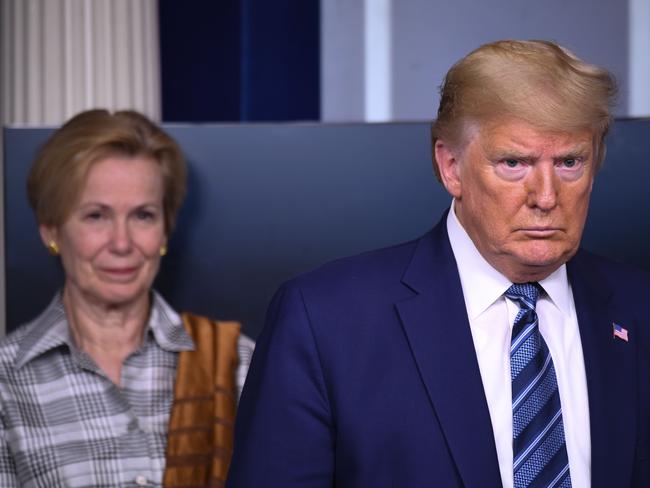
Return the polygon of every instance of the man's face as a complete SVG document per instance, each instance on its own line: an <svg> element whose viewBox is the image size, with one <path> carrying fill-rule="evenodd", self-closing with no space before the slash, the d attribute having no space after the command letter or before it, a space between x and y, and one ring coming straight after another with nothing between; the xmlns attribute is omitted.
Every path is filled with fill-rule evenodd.
<svg viewBox="0 0 650 488"><path fill-rule="evenodd" d="M452 150L439 140L436 146L436 154L442 170L445 186L456 199L456 215L481 254L489 263L513 282L539 281L549 275L574 255L579 245L586 217L595 171L595 155L594 135L590 131L566 133L540 130L525 122L514 119L484 125L469 135L467 144L459 150Z"/></svg>

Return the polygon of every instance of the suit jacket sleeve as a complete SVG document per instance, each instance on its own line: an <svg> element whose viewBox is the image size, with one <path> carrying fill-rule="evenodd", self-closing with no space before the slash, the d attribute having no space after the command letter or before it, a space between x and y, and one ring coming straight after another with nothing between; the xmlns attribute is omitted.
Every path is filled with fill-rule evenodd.
<svg viewBox="0 0 650 488"><path fill-rule="evenodd" d="M234 454L226 486L236 488L272 486L312 488L333 486L334 446L334 427L317 344L313 335L308 312L299 288L291 283L281 288L272 301L264 330L259 338L241 399L236 425Z"/></svg>

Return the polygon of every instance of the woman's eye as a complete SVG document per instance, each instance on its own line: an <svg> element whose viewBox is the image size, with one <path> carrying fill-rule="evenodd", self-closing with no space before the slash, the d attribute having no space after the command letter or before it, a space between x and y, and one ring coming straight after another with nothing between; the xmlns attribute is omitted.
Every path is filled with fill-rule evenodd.
<svg viewBox="0 0 650 488"><path fill-rule="evenodd" d="M89 220L93 221L96 220L100 220L103 216L101 212L97 211L93 211L86 214L86 219Z"/></svg>
<svg viewBox="0 0 650 488"><path fill-rule="evenodd" d="M151 211L147 210L138 210L136 213L136 218L140 220L153 220L155 217L155 213Z"/></svg>

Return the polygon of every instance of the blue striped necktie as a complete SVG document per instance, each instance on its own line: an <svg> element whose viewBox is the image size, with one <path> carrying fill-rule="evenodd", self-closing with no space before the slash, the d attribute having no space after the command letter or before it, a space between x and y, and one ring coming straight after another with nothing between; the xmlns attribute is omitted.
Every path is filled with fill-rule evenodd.
<svg viewBox="0 0 650 488"><path fill-rule="evenodd" d="M548 348L539 331L537 314L535 310L536 302L540 292L540 286L536 283L512 284L505 293L506 297L518 303L520 309L513 326L510 356L512 389L513 427L513 467L515 488L532 487L564 488L571 487L571 483L561 410L561 406L554 365Z"/></svg>

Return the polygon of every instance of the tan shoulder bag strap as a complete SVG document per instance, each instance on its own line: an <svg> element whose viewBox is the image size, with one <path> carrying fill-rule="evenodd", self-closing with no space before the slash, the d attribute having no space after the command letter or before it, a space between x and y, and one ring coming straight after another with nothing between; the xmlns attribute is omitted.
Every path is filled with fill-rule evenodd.
<svg viewBox="0 0 650 488"><path fill-rule="evenodd" d="M164 481L164 487L218 487L224 485L233 449L233 431L237 398L236 382L235 378L238 361L237 344L240 332L240 324L236 322L219 322L198 316L183 313L182 317L185 328L195 343L195 351L184 351L179 354L172 409L170 417Z"/></svg>

